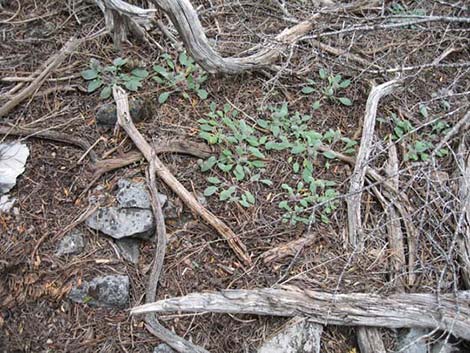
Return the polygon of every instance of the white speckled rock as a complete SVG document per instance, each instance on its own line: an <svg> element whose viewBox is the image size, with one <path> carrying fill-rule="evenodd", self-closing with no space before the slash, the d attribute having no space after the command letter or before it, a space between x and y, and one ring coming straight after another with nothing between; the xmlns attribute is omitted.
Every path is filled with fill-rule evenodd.
<svg viewBox="0 0 470 353"><path fill-rule="evenodd" d="M323 326L300 319L296 318L292 320L280 331L266 340L258 350L258 353L319 353L320 351L321 335L323 330Z"/></svg>

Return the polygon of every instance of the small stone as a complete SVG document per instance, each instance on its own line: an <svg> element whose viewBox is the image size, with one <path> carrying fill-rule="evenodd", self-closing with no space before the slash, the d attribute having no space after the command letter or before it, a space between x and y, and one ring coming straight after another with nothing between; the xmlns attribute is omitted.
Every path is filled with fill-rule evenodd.
<svg viewBox="0 0 470 353"><path fill-rule="evenodd" d="M425 338L422 337L429 335L429 331L422 329L413 328L408 330L404 330L398 337L398 350L404 353L428 353L428 345Z"/></svg>
<svg viewBox="0 0 470 353"><path fill-rule="evenodd" d="M8 213L12 208L16 201L16 198L11 198L10 200L10 195L4 195L0 196L0 213Z"/></svg>
<svg viewBox="0 0 470 353"><path fill-rule="evenodd" d="M109 275L111 276L97 277L89 282L83 282L81 286L72 288L68 296L70 300L79 303L85 303L93 306L113 308L114 307L122 308L127 306L129 302L129 280L128 276L120 275Z"/></svg>
<svg viewBox="0 0 470 353"><path fill-rule="evenodd" d="M0 194L4 194L13 188L16 184L17 177L23 173L25 169L25 164L29 154L29 150L26 145L18 143L0 143Z"/></svg>
<svg viewBox="0 0 470 353"><path fill-rule="evenodd" d="M61 241L55 254L57 256L70 255L79 253L84 249L85 245L83 233L78 230L73 230L70 234L65 236Z"/></svg>
<svg viewBox="0 0 470 353"><path fill-rule="evenodd" d="M115 104L103 104L98 110L96 114L96 120L97 124L106 127L110 127L115 125L117 121L117 112ZM145 119L145 110L143 101L139 100L129 100L129 111L131 116L134 123L137 123Z"/></svg>
<svg viewBox="0 0 470 353"><path fill-rule="evenodd" d="M161 344L154 348L153 353L175 353L175 352L171 347L164 343Z"/></svg>
<svg viewBox="0 0 470 353"><path fill-rule="evenodd" d="M150 238L154 232L154 223L152 211L148 209L130 208L125 208L108 207L100 209L86 220L86 224L91 228L99 231L116 239L120 239L126 237L137 237L145 239Z"/></svg>
<svg viewBox="0 0 470 353"><path fill-rule="evenodd" d="M258 353L319 353L320 351L321 335L323 330L323 326L301 319L295 319L290 321L282 330L266 340L258 350Z"/></svg>
<svg viewBox="0 0 470 353"><path fill-rule="evenodd" d="M134 182L124 179L120 179L118 182L118 191L116 197L120 207L131 207L147 209L151 209L150 195L144 183ZM160 202L162 206L166 203L167 199L166 195L158 193L158 197Z"/></svg>
<svg viewBox="0 0 470 353"><path fill-rule="evenodd" d="M138 264L140 252L140 242L138 239L128 238L124 238L115 241L121 255L125 260L130 262L134 264Z"/></svg>

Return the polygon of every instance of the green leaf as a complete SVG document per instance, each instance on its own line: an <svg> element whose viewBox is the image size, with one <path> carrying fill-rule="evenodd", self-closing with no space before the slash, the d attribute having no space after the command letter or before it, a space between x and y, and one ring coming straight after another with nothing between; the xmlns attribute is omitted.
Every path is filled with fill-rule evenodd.
<svg viewBox="0 0 470 353"><path fill-rule="evenodd" d="M268 129L269 127L269 122L266 120L262 119L258 119L257 121L257 125L264 129Z"/></svg>
<svg viewBox="0 0 470 353"><path fill-rule="evenodd" d="M273 182L271 180L267 179L263 179L261 180L260 181L260 182L268 186L272 186L273 184Z"/></svg>
<svg viewBox="0 0 470 353"><path fill-rule="evenodd" d="M164 104L168 99L171 93L172 92L164 92L160 94L158 100L160 104Z"/></svg>
<svg viewBox="0 0 470 353"><path fill-rule="evenodd" d="M334 159L336 158L336 154L334 152L330 151L325 151L324 153L323 151L323 156L329 159Z"/></svg>
<svg viewBox="0 0 470 353"><path fill-rule="evenodd" d="M93 69L89 69L81 72L81 76L86 80L90 80L94 79L98 77L98 71Z"/></svg>
<svg viewBox="0 0 470 353"><path fill-rule="evenodd" d="M263 168L265 167L265 163L264 162L259 160L257 160L249 162L251 166L255 167L256 168Z"/></svg>
<svg viewBox="0 0 470 353"><path fill-rule="evenodd" d="M352 101L349 98L345 97L339 97L338 99L340 103L346 106L350 106L352 105Z"/></svg>
<svg viewBox="0 0 470 353"><path fill-rule="evenodd" d="M141 79L142 79L146 78L149 74L147 70L140 68L136 68L131 71L132 75Z"/></svg>
<svg viewBox="0 0 470 353"><path fill-rule="evenodd" d="M90 93L91 93L97 90L103 83L101 79L97 78L89 82L88 86L87 87L87 92Z"/></svg>
<svg viewBox="0 0 470 353"><path fill-rule="evenodd" d="M294 173L298 173L300 169L300 166L298 162L295 162L293 165L293 169Z"/></svg>
<svg viewBox="0 0 470 353"><path fill-rule="evenodd" d="M254 147L250 147L252 146L248 147L248 149L252 155L258 158L263 159L265 158L263 154L258 148Z"/></svg>
<svg viewBox="0 0 470 353"><path fill-rule="evenodd" d="M236 187L235 186L231 186L231 187L227 189L222 191L219 196L220 201L224 201L228 199L232 196L236 189Z"/></svg>
<svg viewBox="0 0 470 353"><path fill-rule="evenodd" d="M125 65L127 63L127 59L124 59L119 57L114 60L113 59L113 64L118 67Z"/></svg>
<svg viewBox="0 0 470 353"><path fill-rule="evenodd" d="M310 94L314 92L315 90L314 88L309 86L306 86L302 88L302 93L305 94Z"/></svg>
<svg viewBox="0 0 470 353"><path fill-rule="evenodd" d="M211 169L217 162L217 158L213 156L211 156L205 161L201 164L201 171L204 172L205 172Z"/></svg>
<svg viewBox="0 0 470 353"><path fill-rule="evenodd" d="M289 205L288 206L288 201L284 201L286 200L279 202L278 207L279 205L279 208L289 211L291 211L291 209Z"/></svg>
<svg viewBox="0 0 470 353"><path fill-rule="evenodd" d="M299 154L305 151L306 150L306 146L303 144L298 144L291 149L291 153L295 154Z"/></svg>
<svg viewBox="0 0 470 353"><path fill-rule="evenodd" d="M241 205L246 208L247 208L251 207L250 203L247 200L245 195L242 195L242 199L238 201L240 205Z"/></svg>
<svg viewBox="0 0 470 353"><path fill-rule="evenodd" d="M342 81L339 85L339 87L344 89L348 87L349 87L350 83L351 85L351 80L347 79L349 80L346 80Z"/></svg>
<svg viewBox="0 0 470 353"><path fill-rule="evenodd" d="M214 194L218 189L218 187L216 186L210 186L206 188L203 193L205 197L206 196L210 196Z"/></svg>
<svg viewBox="0 0 470 353"><path fill-rule="evenodd" d="M166 69L163 66L159 65L154 65L153 68L154 71L159 74L165 77L167 77L168 73Z"/></svg>
<svg viewBox="0 0 470 353"><path fill-rule="evenodd" d="M238 163L233 171L233 175L234 174L237 180L238 181L242 181L245 177L245 173L243 167L240 165Z"/></svg>
<svg viewBox="0 0 470 353"><path fill-rule="evenodd" d="M100 94L100 98L102 99L106 99L110 97L112 93L112 87L109 85L103 88Z"/></svg>
<svg viewBox="0 0 470 353"><path fill-rule="evenodd" d="M208 92L204 89L199 89L198 91L197 89L197 94L199 98L203 100L207 99L208 95Z"/></svg>
<svg viewBox="0 0 470 353"><path fill-rule="evenodd" d="M138 90L142 85L142 84L139 80L133 79L131 79L125 82L125 86L129 91L133 91L134 92Z"/></svg>
<svg viewBox="0 0 470 353"><path fill-rule="evenodd" d="M229 164L219 163L217 165L219 169L223 171L224 172L228 172L233 168L233 164Z"/></svg>
<svg viewBox="0 0 470 353"><path fill-rule="evenodd" d="M312 109L316 110L320 108L321 104L320 105L320 101L316 100L318 101L315 101L312 105Z"/></svg>
<svg viewBox="0 0 470 353"><path fill-rule="evenodd" d="M253 194L249 191L245 191L244 195L242 196L246 196L246 200L251 204L255 204L255 198Z"/></svg>
<svg viewBox="0 0 470 353"><path fill-rule="evenodd" d="M322 67L319 71L319 75L321 79L326 79L328 75L326 71L326 69L325 71Z"/></svg>
<svg viewBox="0 0 470 353"><path fill-rule="evenodd" d="M420 105L419 112L420 110L421 115L425 118L429 117L428 116L428 111L426 106L424 105Z"/></svg>
<svg viewBox="0 0 470 353"><path fill-rule="evenodd" d="M179 57L179 61L181 65L186 66L187 66L189 61L188 60L187 54L184 52L182 52Z"/></svg>
<svg viewBox="0 0 470 353"><path fill-rule="evenodd" d="M208 177L207 180L209 183L214 184L220 184L221 182L221 180L219 178L215 177Z"/></svg>

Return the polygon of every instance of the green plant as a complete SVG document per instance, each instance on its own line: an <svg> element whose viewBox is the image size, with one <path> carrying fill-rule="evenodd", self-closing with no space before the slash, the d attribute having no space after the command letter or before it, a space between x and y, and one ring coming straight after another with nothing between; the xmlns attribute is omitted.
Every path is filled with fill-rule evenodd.
<svg viewBox="0 0 470 353"><path fill-rule="evenodd" d="M228 177L232 177L237 184L245 181L258 182L268 185L272 185L270 179L261 179L261 174L265 165L265 157L259 148L267 141L267 136L260 136L244 119L237 119L238 111L232 109L227 103L221 111L217 109L215 103L211 103L207 119L199 119L200 129L199 136L211 144L221 145L221 153L217 156L211 156L200 164L201 172L207 172L213 169L217 169ZM211 185L204 192L206 196L210 196L218 192L221 201L236 201L246 208L255 203L255 198L249 190L244 191L239 187L231 183L223 182L219 179L211 177L207 179Z"/></svg>
<svg viewBox="0 0 470 353"><path fill-rule="evenodd" d="M123 86L130 91L137 91L142 86L142 82L148 75L148 71L143 68L127 68L128 59L118 58L113 61L112 65L103 66L96 60L91 60L90 63L89 68L81 72L81 76L88 82L87 91L91 93L102 87L100 94L100 99L105 99L110 97L112 93L112 87L115 85L119 85Z"/></svg>
<svg viewBox="0 0 470 353"><path fill-rule="evenodd" d="M445 134L449 127L447 123L438 120L433 124L430 133L423 130L417 130L413 126L410 121L404 119L400 119L392 112L391 119L394 125L392 138L396 140L400 139L404 141L406 148L406 152L404 156L405 161L411 160L414 161L425 161L429 159L429 153L428 153L439 140L439 135ZM445 147L436 152L437 157L443 157L447 155L448 151ZM420 114L424 117L428 118L428 112L424 105L420 107ZM411 133L415 131L417 133L413 134Z"/></svg>
<svg viewBox="0 0 470 353"><path fill-rule="evenodd" d="M308 161L304 161L304 170L302 178L304 180L298 182L294 188L285 183L280 186L284 191L284 200L280 201L278 205L280 209L284 210L283 221L294 225L299 222L306 224L310 224L316 221L316 212L313 211L314 207L319 207L320 218L323 223L329 223L329 217L334 211L338 207L339 203L336 199L339 193L331 187L337 185L332 181L317 179L312 177L312 173L311 165Z"/></svg>
<svg viewBox="0 0 470 353"><path fill-rule="evenodd" d="M190 96L188 92L194 92L202 101L208 97L208 92L202 88L203 83L207 80L207 76L204 72L195 62L195 61L184 52L179 55L178 61L173 60L170 55L166 53L161 56L162 64L153 65L153 70L156 74L153 78L156 82L164 86L164 92L160 94L158 99L160 103L165 103L172 93L182 92L183 97L189 100Z"/></svg>
<svg viewBox="0 0 470 353"><path fill-rule="evenodd" d="M316 89L317 83L313 80L309 79L307 80L308 84L302 88L302 93L308 95L318 91L322 96L321 100L316 100L312 105L312 107L315 111L321 107L321 102L324 98L332 101L336 101L346 106L350 106L354 103L348 98L343 96L339 96L339 93L350 86L351 80L347 79L343 79L342 75L329 73L323 69L319 69L319 76L322 83L320 88Z"/></svg>

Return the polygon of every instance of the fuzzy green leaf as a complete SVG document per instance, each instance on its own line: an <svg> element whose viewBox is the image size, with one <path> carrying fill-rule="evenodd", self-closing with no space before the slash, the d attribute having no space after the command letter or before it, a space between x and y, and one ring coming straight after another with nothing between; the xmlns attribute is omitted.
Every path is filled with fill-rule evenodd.
<svg viewBox="0 0 470 353"><path fill-rule="evenodd" d="M87 92L90 93L94 92L95 91L100 87L101 87L103 83L101 79L97 78L89 82L88 86L87 87Z"/></svg>
<svg viewBox="0 0 470 353"><path fill-rule="evenodd" d="M216 186L210 186L206 188L203 193L205 197L206 196L210 196L214 194L216 191L217 193L218 187Z"/></svg>
<svg viewBox="0 0 470 353"><path fill-rule="evenodd" d="M94 79L98 77L98 71L93 69L89 69L81 72L81 76L86 80L90 80Z"/></svg>
<svg viewBox="0 0 470 353"><path fill-rule="evenodd" d="M164 92L160 94L158 100L160 104L164 104L168 99L171 93L172 92Z"/></svg>

